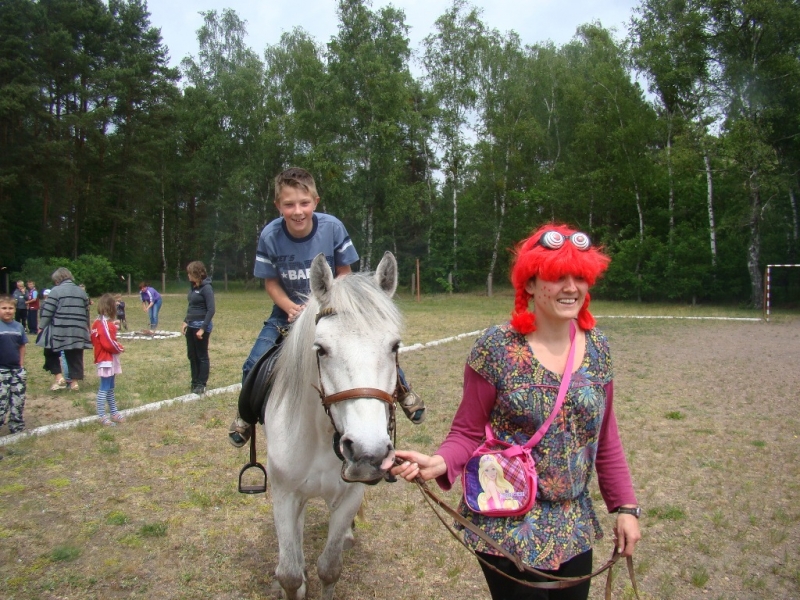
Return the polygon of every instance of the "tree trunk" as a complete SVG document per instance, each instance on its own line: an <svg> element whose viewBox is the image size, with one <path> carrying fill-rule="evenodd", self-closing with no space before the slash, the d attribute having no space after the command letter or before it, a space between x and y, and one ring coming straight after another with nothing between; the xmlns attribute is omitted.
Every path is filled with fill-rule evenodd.
<svg viewBox="0 0 800 600"><path fill-rule="evenodd" d="M760 192L757 172L753 171L750 176L749 181L750 200L751 204L749 221L750 239L748 247L747 264L751 282L751 294L753 306L757 309L763 309L763 283L760 265L760 227L761 207Z"/></svg>
<svg viewBox="0 0 800 600"><path fill-rule="evenodd" d="M502 192L499 199L499 219L497 223L493 244L492 254L488 276L488 281L492 280L499 252L499 245L504 225L504 220L506 205L508 182L509 160L510 151L508 143L506 145Z"/></svg>
<svg viewBox="0 0 800 600"><path fill-rule="evenodd" d="M706 150L704 157L707 185L707 199L709 224L711 259L712 267L716 268L717 258L716 232L713 202L713 183L710 156Z"/></svg>
<svg viewBox="0 0 800 600"><path fill-rule="evenodd" d="M162 196L161 219L160 227L161 257L161 267L162 281L165 276L167 268L166 254L165 249L165 217L164 194L163 179L162 181Z"/></svg>
<svg viewBox="0 0 800 600"><path fill-rule="evenodd" d="M367 258L367 270L370 271L371 269L371 257L373 253L374 239L374 207L372 204L369 208L368 217L368 230L367 249L368 253Z"/></svg>
<svg viewBox="0 0 800 600"><path fill-rule="evenodd" d="M795 244L795 253L796 251L796 245L800 236L800 226L798 222L798 213L796 200L793 188L791 186L789 189L789 196L792 213L793 237L793 241Z"/></svg>
<svg viewBox="0 0 800 600"><path fill-rule="evenodd" d="M457 240L457 212L458 202L456 186L456 179L454 176L453 183L453 194L452 198L453 206L453 272L457 273L457 249L458 245Z"/></svg>
<svg viewBox="0 0 800 600"><path fill-rule="evenodd" d="M667 144L666 148L667 152L668 184L669 188L668 193L669 231L669 241L671 246L673 242L675 222L674 218L675 204L675 196L673 174L673 168L671 152L672 114L670 111L667 116L668 123Z"/></svg>

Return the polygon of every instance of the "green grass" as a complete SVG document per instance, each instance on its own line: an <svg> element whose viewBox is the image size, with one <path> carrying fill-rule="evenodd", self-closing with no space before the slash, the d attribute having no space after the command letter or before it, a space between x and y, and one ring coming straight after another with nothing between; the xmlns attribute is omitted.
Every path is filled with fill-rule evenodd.
<svg viewBox="0 0 800 600"><path fill-rule="evenodd" d="M122 512L118 511L113 511L106 516L106 523L113 525L119 526L127 524L129 522L129 518Z"/></svg>
<svg viewBox="0 0 800 600"><path fill-rule="evenodd" d="M81 550L75 546L69 545L61 545L53 549L50 554L50 558L55 562L72 561L78 558L81 554Z"/></svg>
<svg viewBox="0 0 800 600"><path fill-rule="evenodd" d="M679 507L670 505L664 506L656 506L652 507L647 510L647 515L653 517L666 520L671 520L673 521L685 519L686 515L683 509Z"/></svg>
<svg viewBox="0 0 800 600"><path fill-rule="evenodd" d="M699 566L692 569L690 579L692 585L697 588L703 588L708 583L709 579L709 574L707 569L703 566Z"/></svg>
<svg viewBox="0 0 800 600"><path fill-rule="evenodd" d="M168 526L166 522L156 522L142 525L139 529L139 534L143 537L149 537L153 538L158 537L163 537L167 535Z"/></svg>

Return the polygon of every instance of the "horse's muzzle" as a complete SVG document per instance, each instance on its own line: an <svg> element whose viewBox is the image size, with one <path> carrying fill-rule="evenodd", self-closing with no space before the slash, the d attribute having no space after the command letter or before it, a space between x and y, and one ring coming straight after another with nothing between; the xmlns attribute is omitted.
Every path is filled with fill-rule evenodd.
<svg viewBox="0 0 800 600"><path fill-rule="evenodd" d="M395 451L392 443L388 440L377 449L370 449L364 448L345 434L340 441L340 450L344 459L342 467L342 477L345 481L370 483L381 480L394 464Z"/></svg>

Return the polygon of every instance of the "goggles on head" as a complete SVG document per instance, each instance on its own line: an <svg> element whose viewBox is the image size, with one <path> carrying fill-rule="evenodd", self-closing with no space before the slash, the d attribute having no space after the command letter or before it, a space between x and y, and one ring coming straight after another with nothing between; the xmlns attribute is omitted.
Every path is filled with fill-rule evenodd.
<svg viewBox="0 0 800 600"><path fill-rule="evenodd" d="M546 231L540 238L537 243L546 248L552 250L557 250L563 247L568 238L574 247L581 251L587 251L591 246L591 241L588 235L582 232L576 232L568 236L556 231Z"/></svg>

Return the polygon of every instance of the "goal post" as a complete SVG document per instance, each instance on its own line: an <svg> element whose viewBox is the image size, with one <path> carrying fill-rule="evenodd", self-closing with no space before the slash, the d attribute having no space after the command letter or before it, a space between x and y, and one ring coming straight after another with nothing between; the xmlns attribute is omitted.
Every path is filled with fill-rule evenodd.
<svg viewBox="0 0 800 600"><path fill-rule="evenodd" d="M775 268L800 268L800 264L767 264L765 271L764 298L764 317L765 321L769 322L770 309L771 291L770 278L771 280L771 270Z"/></svg>

